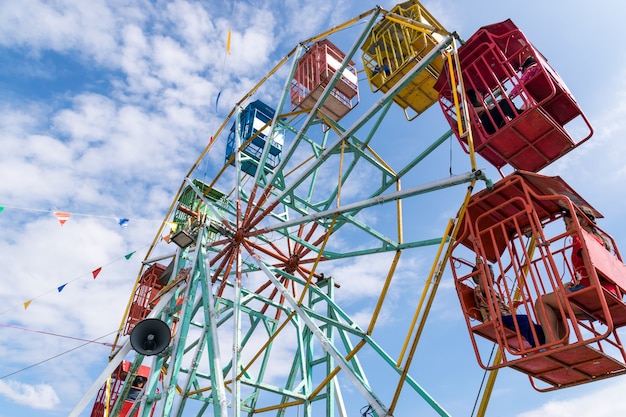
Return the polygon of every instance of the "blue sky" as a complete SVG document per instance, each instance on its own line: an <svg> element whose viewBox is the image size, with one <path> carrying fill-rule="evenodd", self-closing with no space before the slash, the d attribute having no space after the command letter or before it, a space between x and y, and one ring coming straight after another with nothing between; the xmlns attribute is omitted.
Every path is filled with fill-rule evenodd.
<svg viewBox="0 0 626 417"><path fill-rule="evenodd" d="M106 363L109 347L93 344L74 350L81 341L34 332L38 330L90 341L117 330L141 262L187 170L235 103L299 42L376 6L372 1L313 2L296 0L236 1L229 1L3 0L0 9L0 204L5 208L0 214L0 306L0 417L31 416L65 416ZM602 1L594 5L576 0L509 2L447 0L423 1L424 6L449 30L466 39L479 27L511 18L558 71L596 129L590 141L544 170L544 174L561 176L606 217L600 223L626 249L626 228L621 217L626 207L624 152L626 105L626 53L619 43L624 7L621 1ZM448 270L410 373L453 415L469 415L483 374L472 353ZM600 417L624 414L626 403L614 400L626 387L622 377L546 394L535 393L524 375L505 369L500 374L487 415L520 417L576 415ZM350 302L358 295L368 307L379 276L387 271L356 262L333 272L338 276L363 278L357 285L347 285L339 300L351 307L355 316L368 315L365 306ZM415 227L432 227L433 237L457 211L459 199L444 194L441 201L416 209L428 211L440 224L423 225L416 215ZM399 109L391 111L389 133L403 144L387 150L386 158L401 158L404 144L409 144L411 124L405 124ZM407 258L400 272L417 291L430 259L418 256ZM428 115L434 136L445 131L444 117L431 108ZM57 210L74 213L62 228L51 212ZM232 27L231 55L225 56L226 33ZM448 155L432 168L448 172ZM382 337L394 334L391 326L380 330ZM120 218L131 219L125 229L117 225ZM215 154L211 160L222 164L224 154ZM385 1L379 5L389 10L396 2ZM497 171L488 167L488 176L497 180ZM91 271L104 267L94 281ZM384 317L392 324L402 318ZM26 311L22 303L33 300ZM68 283L61 293L56 287Z"/></svg>

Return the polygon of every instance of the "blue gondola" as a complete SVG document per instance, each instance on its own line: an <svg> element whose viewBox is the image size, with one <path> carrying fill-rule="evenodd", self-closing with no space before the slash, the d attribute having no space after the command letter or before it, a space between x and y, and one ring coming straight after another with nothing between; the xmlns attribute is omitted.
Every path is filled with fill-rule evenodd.
<svg viewBox="0 0 626 417"><path fill-rule="evenodd" d="M270 125L276 111L258 99L248 105L240 114L239 124L240 140L240 145L246 144L243 148L240 155L241 161L241 171L253 177L256 173L257 167L260 163L264 165L266 172L271 172L280 162L284 140L282 134L275 131L270 135ZM226 161L230 161L231 165L235 166L235 158L231 158L236 149L236 144L237 124L233 122L227 142L226 153ZM269 136L271 136L271 140L267 154L262 163L263 151Z"/></svg>

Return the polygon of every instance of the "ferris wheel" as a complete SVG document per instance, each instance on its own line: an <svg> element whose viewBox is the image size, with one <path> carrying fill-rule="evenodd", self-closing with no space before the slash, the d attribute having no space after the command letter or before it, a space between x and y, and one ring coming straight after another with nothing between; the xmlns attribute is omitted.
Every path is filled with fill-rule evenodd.
<svg viewBox="0 0 626 417"><path fill-rule="evenodd" d="M410 367L446 264L464 262L451 253L459 244L479 256L471 238L479 204L471 200L475 183L483 180L490 190L493 184L476 165L474 149L499 170L506 165L535 172L590 137L574 142L560 126L583 114L573 110L558 121L569 93L564 89L556 103L533 96L532 86L522 91L517 98L530 106L489 133L470 112L464 90L468 84L479 90L490 82L488 66L466 64L473 54L459 52L459 38L446 30L418 1L406 1L388 11L378 7L299 44L232 108L184 179L144 262L120 329L119 344L109 364L72 413L76 416L93 403L92 416L169 416L212 415L221 417L259 414L281 416L392 416L404 400L427 408L441 416L450 415L410 373ZM421 252L432 264L410 311L404 313L404 334L378 337L376 330L391 293L399 288L396 273L401 259ZM360 277L338 274L356 261L377 271L378 293L364 318L355 319L342 305L341 288L360 285ZM525 132L523 118L533 118L533 108L545 116L553 130L536 138ZM436 134L422 119L442 109L449 125ZM459 142L454 174L441 161L451 143ZM510 66L524 54L539 57L529 43L522 45L503 61ZM505 91L508 83L520 83L516 74L492 76ZM389 134L389 125L406 124L403 139ZM440 212L452 210L458 214L438 229ZM430 227L416 228L411 220L418 213ZM478 334L507 347L497 336L483 329ZM517 137L515 148L501 144L513 131ZM460 296L468 276L455 273ZM553 70L545 70L551 85L561 86ZM497 59L497 48L488 50L480 59ZM527 374L522 362L510 361ZM473 314L461 299L464 314ZM467 207L475 208L464 221Z"/></svg>

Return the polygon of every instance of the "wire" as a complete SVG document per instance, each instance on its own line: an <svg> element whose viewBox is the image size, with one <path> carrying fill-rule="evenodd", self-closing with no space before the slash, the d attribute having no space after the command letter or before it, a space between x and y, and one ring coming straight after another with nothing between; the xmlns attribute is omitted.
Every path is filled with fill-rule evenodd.
<svg viewBox="0 0 626 417"><path fill-rule="evenodd" d="M453 143L452 136L450 136L449 141L450 148L449 149L449 175L452 176L453 174L452 165L453 167Z"/></svg>
<svg viewBox="0 0 626 417"><path fill-rule="evenodd" d="M54 336L64 338L81 341L92 343L96 343L104 345L110 347L116 347L114 344L105 342L97 342L71 336L64 335L38 330L30 329L12 325L6 324L0 324L0 326L5 327L21 330L42 334Z"/></svg>
<svg viewBox="0 0 626 417"><path fill-rule="evenodd" d="M117 333L117 331L112 332L105 335L89 341L73 348L43 360L34 364L30 365L18 370L2 376L0 376L0 380L1 380L27 370L35 367L52 360L85 346L89 344L96 343L96 341L109 336L113 334Z"/></svg>
<svg viewBox="0 0 626 417"><path fill-rule="evenodd" d="M30 298L27 303L29 303L37 299L54 292L60 293L65 286L78 280L89 276L93 276L94 271L92 271L76 277L67 281L63 285L52 288L36 296ZM145 245L125 255L106 264L101 265L99 268L102 269L109 266L121 261L122 259L129 260L132 255L137 252L149 246L150 245ZM6 309L0 311L0 316L6 314L14 309L19 308L20 305L13 305Z"/></svg>
<svg viewBox="0 0 626 417"><path fill-rule="evenodd" d="M43 209L25 207L6 205L0 205L2 207L5 209L10 209L22 211L38 212L43 213L49 213L53 214L56 212L61 212L68 213L73 216L77 216L108 219L113 219L117 221L122 218L122 217L100 215L87 213L82 213L70 212L61 210ZM142 221L155 222L162 222L162 220L155 219L141 218L129 218L123 217L124 218L130 220L136 221L138 220Z"/></svg>
<svg viewBox="0 0 626 417"><path fill-rule="evenodd" d="M230 46L232 30L232 24L234 19L236 0L233 0L229 25L227 43L224 54L223 62L222 63L222 67L219 74L219 80L217 85L218 87L218 96L216 100L216 112L217 112L219 97L220 96L223 84L223 79L225 72L227 58L230 53Z"/></svg>
<svg viewBox="0 0 626 417"><path fill-rule="evenodd" d="M479 400L480 394L482 392L484 384L487 374L489 371L485 370L476 397L470 417L473 417ZM491 353L488 362L491 363L495 349L496 344L493 344Z"/></svg>
<svg viewBox="0 0 626 417"><path fill-rule="evenodd" d="M360 411L361 415L361 417L374 416L373 411L373 409L371 405L367 405L367 406L362 407Z"/></svg>

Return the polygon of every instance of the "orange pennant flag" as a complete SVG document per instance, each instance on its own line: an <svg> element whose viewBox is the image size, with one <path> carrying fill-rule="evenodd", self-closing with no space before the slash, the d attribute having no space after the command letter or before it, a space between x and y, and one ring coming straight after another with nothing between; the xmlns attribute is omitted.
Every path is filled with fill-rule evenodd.
<svg viewBox="0 0 626 417"><path fill-rule="evenodd" d="M171 233L163 237L163 240L167 243L169 244Z"/></svg>
<svg viewBox="0 0 626 417"><path fill-rule="evenodd" d="M100 267L98 268L92 272L94 280L95 278L96 280L96 278L101 271L102 267Z"/></svg>
<svg viewBox="0 0 626 417"><path fill-rule="evenodd" d="M62 227L70 217L71 214L66 212L63 212L55 211L54 214L57 217Z"/></svg>
<svg viewBox="0 0 626 417"><path fill-rule="evenodd" d="M32 301L33 300L29 300L29 301L24 302L24 309L26 310L29 306Z"/></svg>

